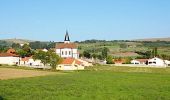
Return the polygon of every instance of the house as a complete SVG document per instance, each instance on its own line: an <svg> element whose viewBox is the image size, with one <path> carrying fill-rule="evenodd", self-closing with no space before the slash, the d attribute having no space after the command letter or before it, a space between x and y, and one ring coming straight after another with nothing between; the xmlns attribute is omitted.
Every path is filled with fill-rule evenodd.
<svg viewBox="0 0 170 100"><path fill-rule="evenodd" d="M147 64L148 60L149 59L135 59L131 61L131 64L143 64L141 65Z"/></svg>
<svg viewBox="0 0 170 100"><path fill-rule="evenodd" d="M169 66L170 66L170 61L168 60L164 60L166 65Z"/></svg>
<svg viewBox="0 0 170 100"><path fill-rule="evenodd" d="M15 50L13 49L9 49L8 51L4 53L0 53L0 64L5 64L12 65L19 64L20 57L18 56L20 55L15 54Z"/></svg>
<svg viewBox="0 0 170 100"><path fill-rule="evenodd" d="M70 40L69 36L67 31L66 30L65 40L64 38L64 43L62 43L56 44L56 51L55 49L56 55L57 53L60 57L65 58L71 58L78 59L79 58L79 54L77 49L77 45L75 43L71 43Z"/></svg>
<svg viewBox="0 0 170 100"><path fill-rule="evenodd" d="M22 65L25 66L23 65L28 66L43 66L43 63L42 65L41 60L35 60L31 57L23 57L25 58L21 58L20 63L20 65Z"/></svg>
<svg viewBox="0 0 170 100"><path fill-rule="evenodd" d="M61 63L55 68L58 70L84 70L84 68L83 63L78 60L74 58L67 58L63 60L62 63Z"/></svg>
<svg viewBox="0 0 170 100"><path fill-rule="evenodd" d="M152 66L165 67L166 67L166 65L165 61L159 58L155 57L153 58L148 60L148 65Z"/></svg>

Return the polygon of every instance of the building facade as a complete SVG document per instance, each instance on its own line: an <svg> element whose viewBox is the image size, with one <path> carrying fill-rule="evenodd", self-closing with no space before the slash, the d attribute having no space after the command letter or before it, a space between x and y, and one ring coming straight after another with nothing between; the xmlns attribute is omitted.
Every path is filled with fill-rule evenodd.
<svg viewBox="0 0 170 100"><path fill-rule="evenodd" d="M77 45L75 43L71 43L70 40L69 36L67 31L66 30L65 40L64 38L64 43L62 43L56 44L56 55L57 53L60 57L65 58L73 58L78 59L79 58L79 54L77 49Z"/></svg>

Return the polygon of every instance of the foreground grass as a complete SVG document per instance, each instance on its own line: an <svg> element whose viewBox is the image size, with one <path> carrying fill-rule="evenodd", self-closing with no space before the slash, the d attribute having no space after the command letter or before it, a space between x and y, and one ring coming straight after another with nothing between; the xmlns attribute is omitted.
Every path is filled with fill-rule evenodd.
<svg viewBox="0 0 170 100"><path fill-rule="evenodd" d="M47 76L41 77L27 78L7 80L0 80L0 97L1 99L18 100L30 100L28 99L37 100L76 100L74 99L81 100L122 100L126 99L131 100L166 100L170 99L170 77L169 68L168 71L161 71L166 69L147 69L150 70L154 70L151 72L143 72L136 70L136 71L130 68L125 68L123 67L115 69L114 67L99 67L101 68L94 67L95 70L84 71L68 73L69 74L57 75ZM110 70L107 69L110 68ZM127 72L125 71L128 70Z"/></svg>

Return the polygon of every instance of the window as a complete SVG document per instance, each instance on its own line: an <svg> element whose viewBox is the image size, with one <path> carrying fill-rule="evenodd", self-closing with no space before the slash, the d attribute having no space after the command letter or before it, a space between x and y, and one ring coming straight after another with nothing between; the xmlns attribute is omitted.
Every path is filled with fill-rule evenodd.
<svg viewBox="0 0 170 100"><path fill-rule="evenodd" d="M156 62L152 62L155 64L156 64Z"/></svg>
<svg viewBox="0 0 170 100"><path fill-rule="evenodd" d="M65 55L67 55L67 51L65 51Z"/></svg>
<svg viewBox="0 0 170 100"><path fill-rule="evenodd" d="M71 55L71 51L69 51L69 55Z"/></svg>
<svg viewBox="0 0 170 100"><path fill-rule="evenodd" d="M64 55L64 52L62 50L62 55Z"/></svg>

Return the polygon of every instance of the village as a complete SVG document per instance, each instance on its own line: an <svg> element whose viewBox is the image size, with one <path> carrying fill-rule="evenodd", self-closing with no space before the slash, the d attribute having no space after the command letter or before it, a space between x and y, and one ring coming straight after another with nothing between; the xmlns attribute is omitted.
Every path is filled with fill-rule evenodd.
<svg viewBox="0 0 170 100"><path fill-rule="evenodd" d="M42 49L37 49L36 52L38 52L40 51L45 53L50 51L56 55L57 55L62 59L57 61L55 58L47 58L47 60L51 59L56 61L53 67L57 70L83 70L88 67L91 67L96 64L107 65L109 64L113 66L118 66L137 67L150 67L165 68L170 66L170 61L166 59L162 59L156 56L156 54L153 58L147 59L141 58L139 59L131 58L129 62L127 63L126 59L114 59L112 56L111 58L107 57L102 60L97 59L93 58L93 56L90 58L84 57L80 57L79 55L78 44L76 43L71 43L69 35L67 30L66 32L63 43L56 44L56 46L55 48L51 48L47 50L46 48ZM39 58L37 57L36 59L35 55L24 56L24 57L18 55L15 49L14 48L10 48L5 52L1 52L0 55L0 64L12 65L29 67L34 68L50 69L52 68L50 63L43 63L40 57ZM135 56L137 55L137 53L131 52L127 52L123 53L118 53L113 55L116 56L120 57L126 55L126 57ZM42 55L37 53L37 56ZM21 44L22 46L25 44Z"/></svg>

